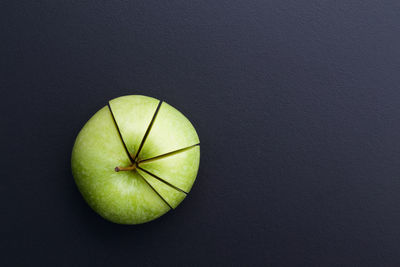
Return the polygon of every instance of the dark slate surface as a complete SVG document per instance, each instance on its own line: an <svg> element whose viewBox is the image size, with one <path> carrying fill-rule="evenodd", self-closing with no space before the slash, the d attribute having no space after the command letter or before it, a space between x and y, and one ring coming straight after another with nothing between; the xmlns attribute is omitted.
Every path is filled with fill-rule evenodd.
<svg viewBox="0 0 400 267"><path fill-rule="evenodd" d="M284 266L400 266L400 212L400 109L400 5L398 1L316 1L312 0L230 1L5 1L0 2L1 132L1 170L0 197L1 203L0 242L1 266L95 266L167 265L172 266L242 266L261 265ZM202 145L201 167L195 186L187 199L174 211L151 223L138 226L121 226L104 221L86 205L74 184L70 169L71 148L78 132L85 122L110 99L127 94L143 94L165 100L185 113L198 130Z"/></svg>

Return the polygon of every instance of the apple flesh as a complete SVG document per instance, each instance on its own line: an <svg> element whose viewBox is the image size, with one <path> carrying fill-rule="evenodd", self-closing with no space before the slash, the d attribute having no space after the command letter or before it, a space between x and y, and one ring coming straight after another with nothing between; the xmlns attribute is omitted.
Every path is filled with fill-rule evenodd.
<svg viewBox="0 0 400 267"><path fill-rule="evenodd" d="M193 126L185 116L170 105L150 97L134 95L121 97L111 100L108 105L98 111L85 125L77 136L72 152L71 165L74 178L80 192L90 207L104 218L113 222L121 224L139 224L154 220L180 204L190 190L196 178L200 159L199 139Z"/></svg>

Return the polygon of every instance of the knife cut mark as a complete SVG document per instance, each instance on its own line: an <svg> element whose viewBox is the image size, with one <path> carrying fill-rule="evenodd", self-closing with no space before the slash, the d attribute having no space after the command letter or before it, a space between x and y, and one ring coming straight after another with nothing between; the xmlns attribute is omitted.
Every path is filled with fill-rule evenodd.
<svg viewBox="0 0 400 267"><path fill-rule="evenodd" d="M187 195L188 193L181 189L173 185L165 180L154 174L144 169L139 166L137 166L137 168L146 173L150 175L156 179L171 187L176 190L186 194Z"/></svg>
<svg viewBox="0 0 400 267"><path fill-rule="evenodd" d="M157 156L150 158L138 161L138 164L142 163L146 163L150 162L164 158L178 154L184 152L193 148L200 145L200 143L193 145L180 149Z"/></svg>
<svg viewBox="0 0 400 267"><path fill-rule="evenodd" d="M141 173L136 172L145 182L154 192L158 195L169 208L170 210L173 209L172 207L161 195L142 175L139 174Z"/></svg>
<svg viewBox="0 0 400 267"><path fill-rule="evenodd" d="M139 155L149 134L153 125L157 115L160 109L162 102L163 101L160 101L156 109L151 121L150 122L148 126L141 142L138 149L135 154L133 158L133 161L135 161Z"/></svg>
<svg viewBox="0 0 400 267"><path fill-rule="evenodd" d="M131 155L128 150L126 145L122 137L120 130L113 113L111 107L109 103L107 103L107 105L111 114L112 118L117 130L118 134L123 145L128 157L131 162L132 165L134 162L134 161Z"/></svg>

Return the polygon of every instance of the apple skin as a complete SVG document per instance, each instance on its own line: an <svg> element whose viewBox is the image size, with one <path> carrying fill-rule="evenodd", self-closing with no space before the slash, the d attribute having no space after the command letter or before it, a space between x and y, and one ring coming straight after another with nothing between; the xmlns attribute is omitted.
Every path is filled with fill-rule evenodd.
<svg viewBox="0 0 400 267"><path fill-rule="evenodd" d="M132 163L127 154L109 108L105 106L96 113L85 125L77 136L72 152L71 163L72 173L78 188L83 197L92 209L104 218L115 223L124 224L140 224L156 219L170 210L169 206L176 208L187 195L169 186L150 175L140 170L115 172L115 166L130 166ZM134 154L137 150L158 104L158 99L142 96L125 96L110 101L110 105L123 139L127 146L129 153ZM176 187L183 185L182 180L186 182L185 193L189 191L196 177L200 158L199 145L192 148L176 154L137 164L151 170L153 165L157 166L157 176L166 181ZM178 124L183 128L176 127L176 123L172 122L168 124L155 118L149 137L153 129L159 129L154 133L159 133L169 136L170 143L169 147L164 144L160 148L147 147L152 151L163 151L162 154L171 152L177 149L185 148L188 144L187 140L198 142L197 134L190 122L178 111L173 108L167 110L172 114L167 114L169 119L182 121L182 115L188 122ZM171 177L172 167L181 175ZM157 139L158 134L153 134L152 139ZM162 141L169 140L164 137L159 137ZM147 138L142 150L143 152L146 146ZM179 145L179 138L184 139ZM161 155L153 153L154 157Z"/></svg>

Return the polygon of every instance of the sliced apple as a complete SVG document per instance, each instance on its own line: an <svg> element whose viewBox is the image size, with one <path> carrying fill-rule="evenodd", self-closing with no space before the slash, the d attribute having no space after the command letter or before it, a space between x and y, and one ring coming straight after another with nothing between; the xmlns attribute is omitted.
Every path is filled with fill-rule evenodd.
<svg viewBox="0 0 400 267"><path fill-rule="evenodd" d="M154 98L134 95L121 97L111 100L108 105L96 113L85 125L79 133L73 148L71 162L73 175L80 191L85 199L92 208L104 218L116 223L127 224L137 224L154 220L172 208L176 208L190 190L197 174L200 156L199 139L193 126L185 116L173 107Z"/></svg>

